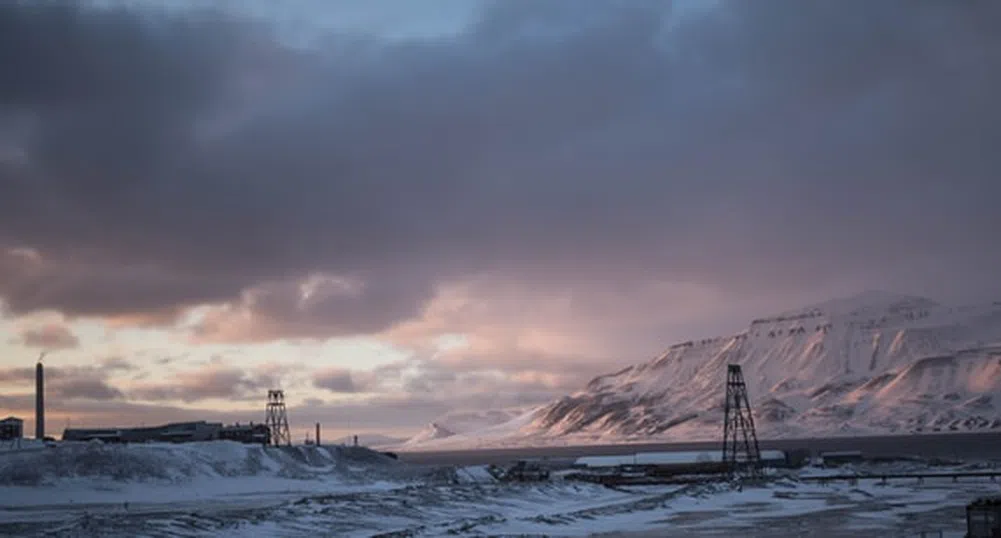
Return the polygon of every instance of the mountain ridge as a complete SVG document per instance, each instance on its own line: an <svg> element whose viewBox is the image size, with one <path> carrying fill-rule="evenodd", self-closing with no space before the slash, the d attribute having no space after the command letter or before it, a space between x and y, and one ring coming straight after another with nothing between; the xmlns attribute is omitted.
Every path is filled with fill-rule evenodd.
<svg viewBox="0 0 1001 538"><path fill-rule="evenodd" d="M733 335L675 343L652 360L593 378L584 388L488 430L452 436L442 444L459 445L475 437L480 446L540 444L555 442L624 442L644 440L696 440L717 438L722 420L725 364L742 364L761 437L1001 429L1001 303L954 308L944 306L928 298L870 291L752 320L745 330Z"/></svg>

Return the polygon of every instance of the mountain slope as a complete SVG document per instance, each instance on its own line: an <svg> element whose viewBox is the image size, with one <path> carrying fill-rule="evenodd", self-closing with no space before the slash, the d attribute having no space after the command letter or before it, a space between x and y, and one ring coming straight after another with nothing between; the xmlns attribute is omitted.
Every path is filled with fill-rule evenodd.
<svg viewBox="0 0 1001 538"><path fill-rule="evenodd" d="M394 446L406 441L406 439L373 433L372 434L364 433L357 436L358 444L364 447L378 448L386 446ZM351 445L355 442L354 435L347 435L334 440L332 444L339 445Z"/></svg>
<svg viewBox="0 0 1001 538"><path fill-rule="evenodd" d="M760 437L775 437L1001 429L1001 302L961 308L946 307L926 298L871 291L753 320L745 331L734 335L675 344L654 360L593 379L583 390L526 412L507 422L452 435L410 440L404 450L476 448L598 442L715 440L721 435L726 364L742 364Z"/></svg>
<svg viewBox="0 0 1001 538"><path fill-rule="evenodd" d="M398 447L405 449L405 448L417 446L431 442L452 437L456 434L445 427L434 422L430 422L420 431Z"/></svg>
<svg viewBox="0 0 1001 538"><path fill-rule="evenodd" d="M962 430L1001 427L998 396L1001 389L1001 304L956 309L943 307L928 299L869 291L856 297L833 301L752 321L747 330L737 335L676 344L655 360L592 380L584 390L548 405L520 434L530 437L574 437L597 440L650 437L696 439L717 437L723 414L725 364L742 364L760 433L764 436L807 435L842 432L890 432L940 430Z"/></svg>

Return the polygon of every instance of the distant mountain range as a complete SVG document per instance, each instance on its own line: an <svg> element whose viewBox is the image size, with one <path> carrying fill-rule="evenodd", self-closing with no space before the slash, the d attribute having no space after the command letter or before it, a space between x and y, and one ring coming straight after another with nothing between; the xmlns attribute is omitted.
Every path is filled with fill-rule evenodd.
<svg viewBox="0 0 1001 538"><path fill-rule="evenodd" d="M663 440L718 439L723 415L725 365L741 364L745 375L760 437L771 437L1001 429L1001 302L958 308L943 306L929 299L882 292L865 293L753 320L746 330L735 335L676 343L652 361L593 379L582 391L485 427L409 440L406 448L417 449Z"/></svg>

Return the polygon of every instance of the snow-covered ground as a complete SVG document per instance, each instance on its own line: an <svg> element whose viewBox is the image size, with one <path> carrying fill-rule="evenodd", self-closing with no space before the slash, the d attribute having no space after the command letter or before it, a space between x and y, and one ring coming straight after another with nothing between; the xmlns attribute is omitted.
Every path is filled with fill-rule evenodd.
<svg viewBox="0 0 1001 538"><path fill-rule="evenodd" d="M798 477L817 473L816 468L790 474L772 473L766 484L738 488L730 484L612 488L560 480L535 484L498 484L484 467L436 470L414 469L362 449L334 449L307 447L277 450L221 442L186 445L109 446L82 444L0 455L0 535L203 536L428 536L585 536L606 533L610 536L722 536L743 533L755 536L789 536L807 529L822 536L908 536L923 531L962 532L964 506L975 497L998 492L998 485L986 479L897 481L822 484L800 481ZM922 464L910 462L882 468L889 471L928 469Z"/></svg>
<svg viewBox="0 0 1001 538"><path fill-rule="evenodd" d="M101 529L103 536L300 536L317 535L355 537L384 536L588 536L603 533L683 536L730 535L741 532L756 536L789 536L790 529L825 536L862 536L877 533L888 536L912 536L921 531L945 531L947 536L961 536L965 504L977 496L998 491L996 485L986 481L928 483L898 482L883 486L875 483L821 485L781 479L763 486L738 489L728 485L610 488L590 484L560 483L529 485L477 484L451 485L414 485L393 489L312 494L269 502L179 504L175 502L113 510L72 511L72 516L50 524L36 520L15 529L20 534L62 529Z"/></svg>
<svg viewBox="0 0 1001 538"><path fill-rule="evenodd" d="M366 449L339 447L311 447L268 448L225 441L182 444L105 445L100 443L59 443L54 447L26 444L23 449L0 452L0 526L19 522L72 520L83 512L103 512L123 510L128 502L130 512L194 510L206 505L222 508L267 506L289 499L334 492L382 491L400 486L401 479L410 478L398 463Z"/></svg>

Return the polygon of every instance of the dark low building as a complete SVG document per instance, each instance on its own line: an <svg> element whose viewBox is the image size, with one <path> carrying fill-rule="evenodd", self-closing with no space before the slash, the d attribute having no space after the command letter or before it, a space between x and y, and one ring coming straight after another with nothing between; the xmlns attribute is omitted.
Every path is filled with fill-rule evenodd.
<svg viewBox="0 0 1001 538"><path fill-rule="evenodd" d="M98 440L108 443L131 443L164 442L176 443L221 440L231 440L244 443L267 444L270 437L267 425L258 424L225 426L221 423L194 421L195 422L172 423L160 426L131 428L113 428L65 429L63 435L63 441L85 441Z"/></svg>
<svg viewBox="0 0 1001 538"><path fill-rule="evenodd" d="M268 426L264 424L252 424L244 425L237 424L223 427L219 433L219 439L235 441L248 444L259 444L266 445L270 443L270 430Z"/></svg>
<svg viewBox="0 0 1001 538"><path fill-rule="evenodd" d="M835 466L856 463L860 463L865 460L861 451L838 451L836 452L826 452L819 454L824 466Z"/></svg>
<svg viewBox="0 0 1001 538"><path fill-rule="evenodd" d="M99 440L105 442L123 442L122 431L116 428L101 428L79 429L66 428L63 433L62 440L67 441L84 441Z"/></svg>
<svg viewBox="0 0 1001 538"><path fill-rule="evenodd" d="M995 498L984 498L978 499L967 506L967 522L968 530L966 536L968 538L988 538L1001 537L1001 498L993 497Z"/></svg>
<svg viewBox="0 0 1001 538"><path fill-rule="evenodd" d="M99 440L105 442L138 443L149 442L182 442L205 441L218 439L222 424L203 421L175 423L152 427L126 428L102 428L80 429L67 428L63 434L63 441L84 441Z"/></svg>
<svg viewBox="0 0 1001 538"><path fill-rule="evenodd" d="M11 416L0 421L0 440L11 440L23 438L23 419Z"/></svg>

